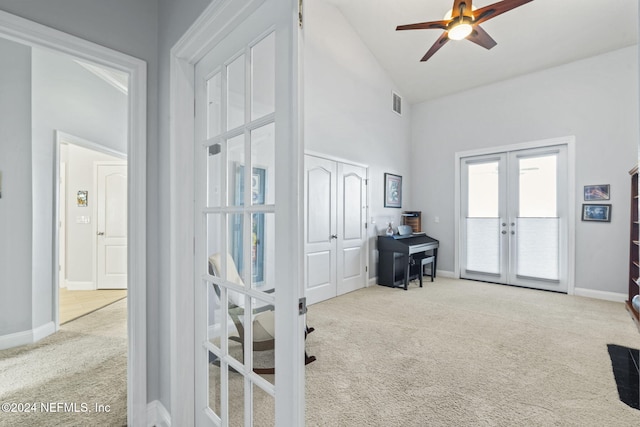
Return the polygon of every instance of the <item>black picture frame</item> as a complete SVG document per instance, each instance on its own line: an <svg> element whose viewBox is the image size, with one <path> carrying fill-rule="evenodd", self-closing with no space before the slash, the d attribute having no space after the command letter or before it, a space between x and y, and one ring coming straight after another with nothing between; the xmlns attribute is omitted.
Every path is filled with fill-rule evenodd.
<svg viewBox="0 0 640 427"><path fill-rule="evenodd" d="M609 222L611 221L611 204L582 204L582 221Z"/></svg>
<svg viewBox="0 0 640 427"><path fill-rule="evenodd" d="M384 173L384 207L395 208L402 208L402 176L389 173Z"/></svg>

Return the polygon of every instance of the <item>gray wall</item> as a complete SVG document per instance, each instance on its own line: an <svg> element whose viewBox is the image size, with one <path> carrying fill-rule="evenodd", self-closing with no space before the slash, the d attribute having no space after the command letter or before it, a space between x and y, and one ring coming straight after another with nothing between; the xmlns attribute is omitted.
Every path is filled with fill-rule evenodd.
<svg viewBox="0 0 640 427"><path fill-rule="evenodd" d="M5 11L141 59L147 62L147 99L148 111L147 130L148 142L147 171L147 237L147 266L148 284L133 284L147 287L147 293L150 297L147 302L148 346L148 396L150 401L159 398L160 357L159 328L160 309L156 296L160 293L159 270L160 266L168 263L168 259L160 260L159 250L160 242L159 234L160 226L158 214L160 191L159 183L158 104L158 0L28 0L0 0L0 9ZM169 373L163 369L163 374L168 378ZM162 229L168 229L167 222Z"/></svg>
<svg viewBox="0 0 640 427"><path fill-rule="evenodd" d="M0 336L32 329L32 315L31 247L32 230L31 161L31 48L12 42L0 39L0 170L2 185L0 203Z"/></svg>
<svg viewBox="0 0 640 427"><path fill-rule="evenodd" d="M411 194L412 181L410 177L411 107L407 102L403 103L403 117L392 111L392 91L398 92L397 87L337 8L326 2L308 2L305 7L304 56L304 116L305 149L315 152L369 165L369 222L372 217L376 223L369 226L369 277L376 277L377 264L376 235L384 233L388 221L393 221L395 226L400 225L401 211L414 209ZM384 207L384 172L403 175L403 196L402 209Z"/></svg>
<svg viewBox="0 0 640 427"><path fill-rule="evenodd" d="M414 189L413 200L425 215L423 222L429 234L441 241L439 268L450 271L454 270L454 166L455 152L572 135L576 138L576 287L624 294L627 288L630 178L627 172L637 163L638 143L638 57L637 46L620 50L413 106L413 120L412 181L428 184ZM612 223L580 222L583 186L590 184L611 184ZM459 117L464 117L464 128L460 129ZM440 216L440 223L434 223L434 216Z"/></svg>

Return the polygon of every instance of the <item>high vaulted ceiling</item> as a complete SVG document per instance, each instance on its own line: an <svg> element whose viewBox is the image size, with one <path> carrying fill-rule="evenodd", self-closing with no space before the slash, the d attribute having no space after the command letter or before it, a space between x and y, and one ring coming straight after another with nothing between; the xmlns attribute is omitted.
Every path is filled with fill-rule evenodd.
<svg viewBox="0 0 640 427"><path fill-rule="evenodd" d="M453 4L453 0L322 0L334 4L339 9L397 85L405 98L412 103L419 102L582 59L636 44L638 40L638 0L535 0L481 24L497 43L493 49L487 50L467 40L449 42L425 63L419 61L441 34L440 30L395 31L396 26L442 19ZM474 0L473 7L480 8L496 2L498 0Z"/></svg>

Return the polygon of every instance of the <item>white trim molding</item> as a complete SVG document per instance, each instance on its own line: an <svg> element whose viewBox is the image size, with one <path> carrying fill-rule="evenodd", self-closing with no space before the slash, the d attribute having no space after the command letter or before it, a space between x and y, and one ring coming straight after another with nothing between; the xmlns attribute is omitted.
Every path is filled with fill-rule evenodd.
<svg viewBox="0 0 640 427"><path fill-rule="evenodd" d="M171 417L169 413L162 403L158 400L154 400L147 405L147 427L171 427Z"/></svg>
<svg viewBox="0 0 640 427"><path fill-rule="evenodd" d="M55 323L53 321L45 323L44 325L25 331L10 334L2 336L0 336L0 350L3 350L15 347L34 343L52 334L56 331Z"/></svg>
<svg viewBox="0 0 640 427"><path fill-rule="evenodd" d="M127 404L128 425L139 426L146 425L147 407L147 359L146 238L147 220L146 216L147 130L147 66L144 61L63 32L5 12L0 10L0 37L31 46L41 47L64 53L81 60L122 71L129 76L128 119L128 206L129 247L128 256L128 349ZM58 285L58 279L54 279L54 286ZM55 223L53 229L57 230Z"/></svg>
<svg viewBox="0 0 640 427"><path fill-rule="evenodd" d="M66 286L69 291L87 291L96 290L96 287L95 282L87 281L73 281L67 280L66 282Z"/></svg>
<svg viewBox="0 0 640 427"><path fill-rule="evenodd" d="M573 296L574 296L591 298L615 302L623 303L627 300L628 296L623 293L618 293L605 291L595 290L584 288L574 288Z"/></svg>

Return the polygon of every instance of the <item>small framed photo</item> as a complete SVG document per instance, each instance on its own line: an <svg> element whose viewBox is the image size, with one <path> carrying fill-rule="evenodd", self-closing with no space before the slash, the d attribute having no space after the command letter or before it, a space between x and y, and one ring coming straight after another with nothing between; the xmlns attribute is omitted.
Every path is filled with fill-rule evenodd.
<svg viewBox="0 0 640 427"><path fill-rule="evenodd" d="M391 174L386 172L384 175L385 188L384 186L384 207L401 208L402 200L402 176Z"/></svg>
<svg viewBox="0 0 640 427"><path fill-rule="evenodd" d="M77 206L80 207L87 207L88 205L88 191L81 190L77 192Z"/></svg>
<svg viewBox="0 0 640 427"><path fill-rule="evenodd" d="M584 201L605 200L610 200L610 185L608 184L606 185L592 185L584 186Z"/></svg>
<svg viewBox="0 0 640 427"><path fill-rule="evenodd" d="M611 204L582 204L582 221L588 221L611 222Z"/></svg>

